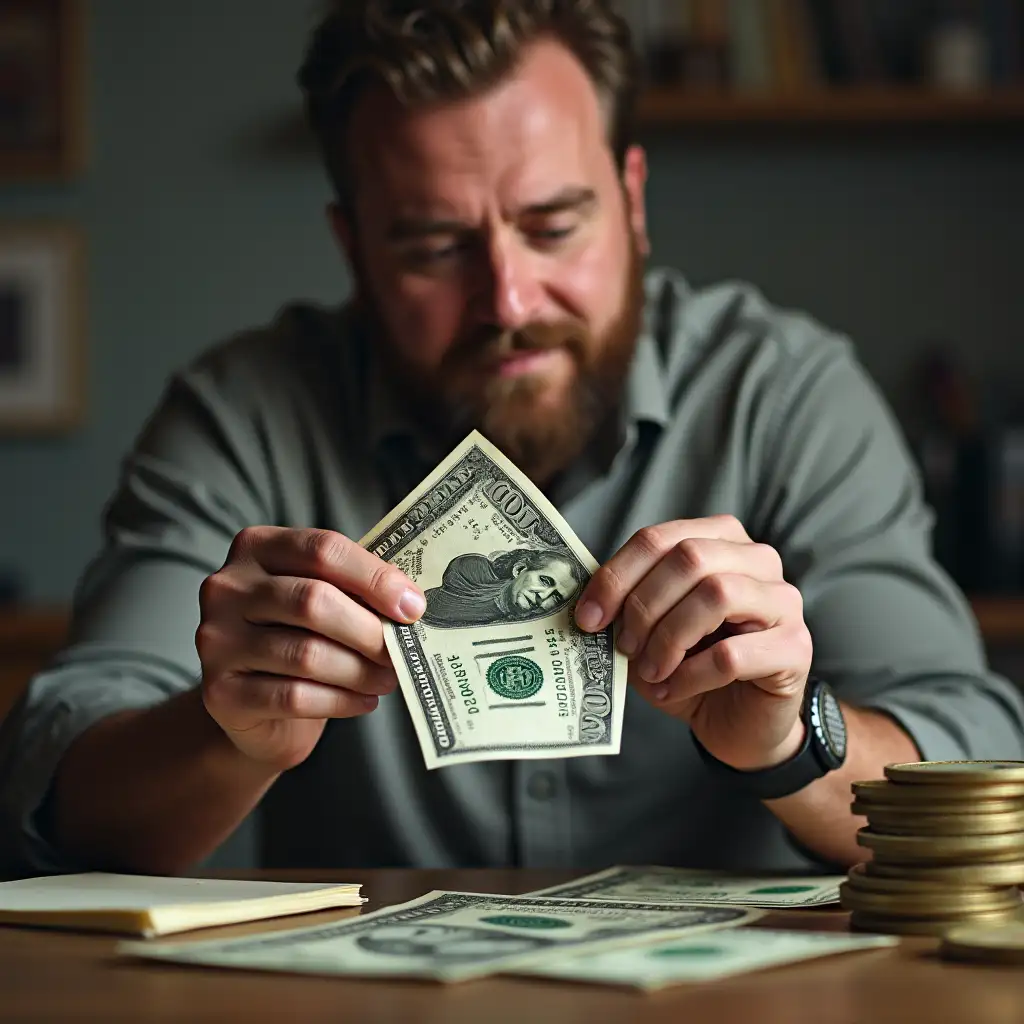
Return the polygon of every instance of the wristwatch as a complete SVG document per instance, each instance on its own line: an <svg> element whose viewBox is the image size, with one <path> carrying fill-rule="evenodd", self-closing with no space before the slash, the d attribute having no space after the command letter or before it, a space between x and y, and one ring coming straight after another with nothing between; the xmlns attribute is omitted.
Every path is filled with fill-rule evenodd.
<svg viewBox="0 0 1024 1024"><path fill-rule="evenodd" d="M832 689L823 681L812 677L807 682L801 716L806 728L803 745L791 759L769 768L750 771L736 769L711 755L691 732L693 741L702 760L715 776L762 800L777 799L796 792L844 763L847 750L847 734L842 708Z"/></svg>

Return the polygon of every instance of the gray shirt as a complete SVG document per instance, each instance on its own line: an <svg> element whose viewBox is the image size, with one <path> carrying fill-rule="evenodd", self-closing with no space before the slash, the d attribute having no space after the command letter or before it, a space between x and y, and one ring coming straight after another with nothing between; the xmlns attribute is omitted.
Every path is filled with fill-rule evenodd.
<svg viewBox="0 0 1024 1024"><path fill-rule="evenodd" d="M967 602L929 556L930 517L914 467L893 420L846 340L802 315L771 308L753 288L731 284L696 292L671 271L648 272L646 321L627 382L618 430L591 446L551 494L563 515L598 560L605 560L642 525L719 513L734 513L753 537L779 549L788 579L801 589L814 645L814 670L852 704L883 709L903 724L927 759L1024 757L1024 702L1015 687L989 672ZM344 311L293 305L268 326L228 340L175 376L128 458L105 519L105 542L76 591L72 640L0 729L0 869L71 870L80 867L47 840L41 812L61 754L84 729L115 710L153 705L196 684L200 668L194 644L200 583L223 564L233 535L251 523L329 528L358 539L425 475L441 455L418 438ZM426 771L401 694L395 691L369 716L331 722L311 757L279 778L258 811L261 862L268 866L598 866L636 861L740 869L796 868L814 865L767 809L708 776L684 726L628 693L620 756L466 765Z"/></svg>

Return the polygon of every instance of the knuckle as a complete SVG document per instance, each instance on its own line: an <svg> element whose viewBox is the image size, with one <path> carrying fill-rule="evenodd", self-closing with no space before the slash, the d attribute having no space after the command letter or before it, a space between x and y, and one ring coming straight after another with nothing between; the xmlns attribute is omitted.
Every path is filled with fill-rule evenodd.
<svg viewBox="0 0 1024 1024"><path fill-rule="evenodd" d="M729 576L722 574L707 576L701 583L699 588L703 599L709 606L715 609L723 609L729 605L732 597L733 585Z"/></svg>
<svg viewBox="0 0 1024 1024"><path fill-rule="evenodd" d="M316 641L309 638L300 638L288 642L285 647L287 664L292 668L297 675L309 678L314 678L322 663L320 646Z"/></svg>
<svg viewBox="0 0 1024 1024"><path fill-rule="evenodd" d="M341 534L325 530L308 530L305 534L302 542L314 570L315 571L334 570L343 565L349 556L351 542Z"/></svg>
<svg viewBox="0 0 1024 1024"><path fill-rule="evenodd" d="M382 596L393 588L398 577L398 572L386 563L382 562L371 570L368 582L369 591Z"/></svg>
<svg viewBox="0 0 1024 1024"><path fill-rule="evenodd" d="M733 679L738 677L742 669L740 648L736 637L727 637L720 641L712 647L711 652L712 662L715 668L723 677Z"/></svg>
<svg viewBox="0 0 1024 1024"><path fill-rule="evenodd" d="M611 566L606 564L599 567L592 577L588 589L589 595L594 597L600 603L618 593L623 585L622 579Z"/></svg>
<svg viewBox="0 0 1024 1024"><path fill-rule="evenodd" d="M666 544L663 527L659 524L642 527L634 534L632 539L633 545L639 548L641 554L649 556L660 556L664 551Z"/></svg>
<svg viewBox="0 0 1024 1024"><path fill-rule="evenodd" d="M792 646L800 657L802 662L809 664L813 656L813 639L807 627L803 626L795 631L791 641Z"/></svg>
<svg viewBox="0 0 1024 1024"><path fill-rule="evenodd" d="M241 529L234 537L229 549L228 562L235 562L247 558L264 540L267 534L266 527L248 526Z"/></svg>
<svg viewBox="0 0 1024 1024"><path fill-rule="evenodd" d="M775 574L781 576L783 567L781 556L775 547L761 542L754 545L758 554L764 562L771 570Z"/></svg>
<svg viewBox="0 0 1024 1024"><path fill-rule="evenodd" d="M204 674L202 681L202 694L204 705L209 712L215 717L225 710L234 706L237 702L237 689L230 676L223 674L216 674L208 675Z"/></svg>
<svg viewBox="0 0 1024 1024"><path fill-rule="evenodd" d="M746 531L742 523L737 516L731 513L720 513L711 517L713 521L721 527L723 532L728 536L733 537L733 536L747 538Z"/></svg>
<svg viewBox="0 0 1024 1024"><path fill-rule="evenodd" d="M201 622L195 631L194 638L196 648L202 660L205 652L209 652L215 641L214 633L216 632L207 622Z"/></svg>
<svg viewBox="0 0 1024 1024"><path fill-rule="evenodd" d="M223 600L233 589L228 574L222 570L204 578L199 589L199 603L201 616L205 618L216 612Z"/></svg>
<svg viewBox="0 0 1024 1024"><path fill-rule="evenodd" d="M319 622L327 617L328 611L332 604L332 588L326 582L319 580L301 580L293 586L292 601L293 609L300 620L310 622Z"/></svg>
<svg viewBox="0 0 1024 1024"><path fill-rule="evenodd" d="M698 538L685 538L677 543L673 550L673 555L677 563L684 573L696 575L703 575L707 572L708 564L706 548Z"/></svg>
<svg viewBox="0 0 1024 1024"><path fill-rule="evenodd" d="M284 682L273 686L271 693L271 702L275 711L283 717L294 717L302 715L308 708L309 702L309 695L306 689L301 684L293 682Z"/></svg>
<svg viewBox="0 0 1024 1024"><path fill-rule="evenodd" d="M205 666L213 662L223 645L224 637L222 630L218 627L208 622L201 622L195 632L195 644L201 663Z"/></svg>
<svg viewBox="0 0 1024 1024"><path fill-rule="evenodd" d="M683 660L687 652L686 636L677 629L670 629L667 625L663 625L656 630L649 648L656 652L675 669Z"/></svg>
<svg viewBox="0 0 1024 1024"><path fill-rule="evenodd" d="M623 608L623 614L633 629L640 629L646 632L653 624L652 610L647 606L637 592L633 591L628 595Z"/></svg>

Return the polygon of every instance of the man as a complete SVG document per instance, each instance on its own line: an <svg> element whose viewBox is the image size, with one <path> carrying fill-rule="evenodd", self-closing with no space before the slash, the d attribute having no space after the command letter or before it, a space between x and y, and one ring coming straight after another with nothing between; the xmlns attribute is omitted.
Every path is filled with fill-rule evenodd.
<svg viewBox="0 0 1024 1024"><path fill-rule="evenodd" d="M444 571L441 586L425 590L426 607L421 619L427 624L444 628L492 624L546 616L566 604L578 591L583 571L570 556L558 552L534 549L514 549L490 558L474 553L455 556Z"/></svg>
<svg viewBox="0 0 1024 1024"><path fill-rule="evenodd" d="M272 865L598 865L639 861L743 869L846 865L864 858L849 809L851 780L879 777L887 761L1022 756L1024 705L1016 688L988 672L966 603L928 555L930 518L898 431L845 341L807 318L774 310L752 289L727 286L694 293L677 274L646 271L645 159L629 128L634 78L626 30L603 0L340 0L315 34L300 79L337 195L328 218L356 279L354 300L340 311L294 307L269 326L217 347L175 378L136 444L106 518L106 544L80 584L71 646L32 686L0 737L4 868L114 867L180 872L208 854L259 804L263 862ZM380 615L408 623L424 613L424 596L406 577L353 542L409 491L475 424L546 491L602 566L578 597L577 621L591 631L617 618L631 674L620 756L424 768L385 648Z"/></svg>

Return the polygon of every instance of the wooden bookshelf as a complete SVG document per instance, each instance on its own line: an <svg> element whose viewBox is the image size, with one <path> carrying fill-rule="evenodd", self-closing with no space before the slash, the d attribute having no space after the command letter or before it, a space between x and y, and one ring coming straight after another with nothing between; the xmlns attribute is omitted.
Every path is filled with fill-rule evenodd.
<svg viewBox="0 0 1024 1024"><path fill-rule="evenodd" d="M986 642L992 644L1016 644L1024 646L1024 596L1009 595L1001 596L975 596L971 598L971 604L975 615L978 620L981 633Z"/></svg>
<svg viewBox="0 0 1024 1024"><path fill-rule="evenodd" d="M640 125L730 125L759 124L868 125L896 124L901 125L998 125L1024 122L1024 86L1016 88L965 94L943 93L928 89L858 88L782 93L749 94L711 91L688 91L666 88L650 89L640 96L637 113Z"/></svg>

